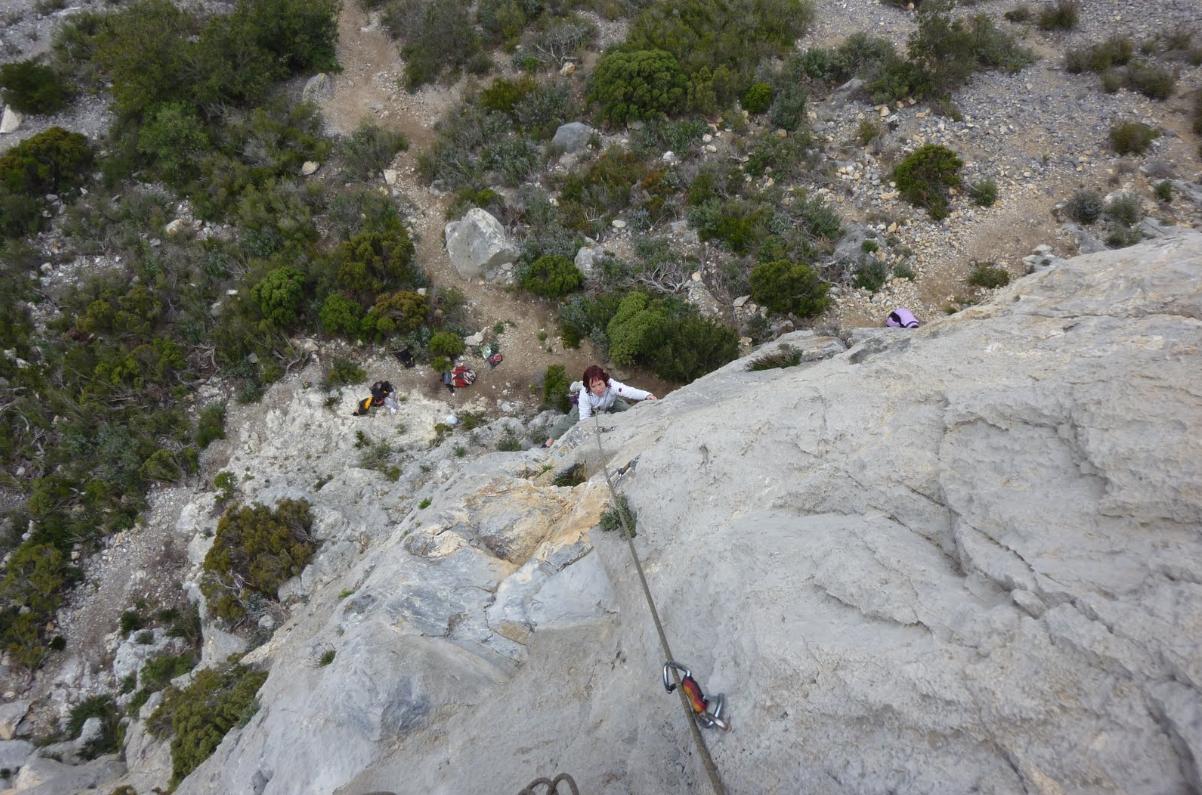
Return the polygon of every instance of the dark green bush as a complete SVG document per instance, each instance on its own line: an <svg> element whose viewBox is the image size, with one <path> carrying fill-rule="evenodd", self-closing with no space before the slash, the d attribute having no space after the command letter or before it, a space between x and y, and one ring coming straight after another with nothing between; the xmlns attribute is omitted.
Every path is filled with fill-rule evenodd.
<svg viewBox="0 0 1202 795"><path fill-rule="evenodd" d="M951 150L938 144L927 144L910 154L894 169L892 176L902 196L913 205L927 209L932 218L938 220L948 216L948 189L961 185L960 170L963 164L959 157Z"/></svg>
<svg viewBox="0 0 1202 795"><path fill-rule="evenodd" d="M751 85L744 93L741 100L742 108L753 114L760 114L765 112L771 107L774 93L771 85L764 82L759 82Z"/></svg>
<svg viewBox="0 0 1202 795"><path fill-rule="evenodd" d="M321 328L326 334L354 338L362 333L364 312L362 305L340 293L330 293L324 301L319 312L319 319Z"/></svg>
<svg viewBox="0 0 1202 795"><path fill-rule="evenodd" d="M201 670L184 690L169 688L164 695L163 701L151 717L148 726L152 733L161 738L172 735L171 747L173 772L172 785L176 785L212 754L230 729L245 724L258 709L256 695L268 674L238 665L225 668Z"/></svg>
<svg viewBox="0 0 1202 795"><path fill-rule="evenodd" d="M389 165L396 153L408 148L408 141L401 133L384 129L373 122L369 121L360 125L345 142L342 148L348 171L356 178L363 179L379 175L381 171Z"/></svg>
<svg viewBox="0 0 1202 795"><path fill-rule="evenodd" d="M805 121L808 96L801 84L789 83L780 87L777 91L769 111L769 119L774 126L792 132L802 127Z"/></svg>
<svg viewBox="0 0 1202 795"><path fill-rule="evenodd" d="M256 595L273 600L279 588L286 580L300 573L313 555L317 545L311 534L312 517L307 500L286 500L279 501L274 511L260 504L231 508L219 520L215 541L204 561L206 576L202 586L210 610L215 616L235 623L245 615L247 600Z"/></svg>
<svg viewBox="0 0 1202 795"><path fill-rule="evenodd" d="M1055 0L1051 4L1047 5L1040 11L1038 25L1041 30L1072 30L1079 22L1080 8L1078 0Z"/></svg>
<svg viewBox="0 0 1202 795"><path fill-rule="evenodd" d="M601 516L599 522L600 529L607 532L620 531L624 536L628 533L630 538L637 535L637 514L630 506L626 496L620 495Z"/></svg>
<svg viewBox="0 0 1202 795"><path fill-rule="evenodd" d="M738 334L732 329L711 319L698 316L693 313L687 313L682 316L674 318L663 326L650 354L650 364L657 377L679 383L688 383L738 357Z"/></svg>
<svg viewBox="0 0 1202 795"><path fill-rule="evenodd" d="M462 337L450 331L437 331L431 336L428 346L431 355L442 356L453 359L461 355L465 349L465 344Z"/></svg>
<svg viewBox="0 0 1202 795"><path fill-rule="evenodd" d="M384 22L392 34L403 41L402 54L406 62L404 81L406 88L412 91L438 79L446 72L455 73L471 63L480 52L480 41L466 5L435 0L413 0L412 2L392 4L384 16Z"/></svg>
<svg viewBox="0 0 1202 795"><path fill-rule="evenodd" d="M430 308L426 297L414 291L398 291L382 294L363 319L363 329L365 334L374 334L377 338L384 339L399 334L409 334L417 331L424 326L429 315Z"/></svg>
<svg viewBox="0 0 1202 795"><path fill-rule="evenodd" d="M990 207L996 202L997 196L997 182L991 179L981 179L973 182L969 187L968 192L973 202L979 206L986 207Z"/></svg>
<svg viewBox="0 0 1202 795"><path fill-rule="evenodd" d="M1114 125L1110 128L1109 137L1113 150L1120 155L1133 154L1143 154L1148 148L1153 140L1159 136L1159 132L1152 128L1139 122L1123 122Z"/></svg>
<svg viewBox="0 0 1202 795"><path fill-rule="evenodd" d="M187 673L195 667L197 660L194 654L188 651L178 654L161 654L147 660L139 675L141 688L151 693L161 690L169 684L171 680Z"/></svg>
<svg viewBox="0 0 1202 795"><path fill-rule="evenodd" d="M667 115L675 115L684 109L687 92L687 78L674 56L662 50L620 51L609 52L599 61L588 87L588 100L598 105L601 119L612 124L620 124Z"/></svg>
<svg viewBox="0 0 1202 795"><path fill-rule="evenodd" d="M603 293L594 297L586 296L575 296L559 306L559 319L562 339L566 347L577 348L583 339L589 339L603 351L608 347L607 327L610 321L616 315L622 299L621 293Z"/></svg>
<svg viewBox="0 0 1202 795"><path fill-rule="evenodd" d="M145 124L140 128L137 138L137 149L169 185L184 187L199 174L201 157L209 150L211 143L207 129L195 109L189 104L176 102L158 105L148 111Z"/></svg>
<svg viewBox="0 0 1202 795"><path fill-rule="evenodd" d="M1034 55L1016 42L1012 36L996 27L987 15L962 18L953 17L951 11L953 4L950 0L929 0L919 8L917 29L908 42L909 60L928 75L931 91L937 95L946 94L963 85L974 72L984 70L1018 71L1035 60Z"/></svg>
<svg viewBox="0 0 1202 795"><path fill-rule="evenodd" d="M562 365L550 365L544 375L542 385L542 407L550 409L554 409L563 413L570 411L570 404L568 392L570 384L565 369Z"/></svg>
<svg viewBox="0 0 1202 795"><path fill-rule="evenodd" d="M757 265L752 271L750 281L752 300L778 314L794 314L802 318L817 316L827 309L828 302L827 295L828 287L811 267L805 264L783 260L775 260Z"/></svg>
<svg viewBox="0 0 1202 795"><path fill-rule="evenodd" d="M565 256L549 254L540 257L520 271L519 282L525 290L545 298L557 298L579 289L583 283L583 275L571 260Z"/></svg>
<svg viewBox="0 0 1202 795"><path fill-rule="evenodd" d="M59 127L52 127L21 142L0 155L0 188L15 194L23 194L32 198L45 194L66 192L85 183L93 161L93 153L86 137Z"/></svg>
<svg viewBox="0 0 1202 795"><path fill-rule="evenodd" d="M198 414L195 438L197 448L203 450L214 441L225 438L225 429L226 407L225 403L213 403L202 408Z"/></svg>
<svg viewBox="0 0 1202 795"><path fill-rule="evenodd" d="M336 269L335 280L338 287L359 301L362 306L372 306L379 295L399 289L421 286L425 279L413 264L414 247L411 238L398 219L386 227L363 231L338 246L333 257Z"/></svg>
<svg viewBox="0 0 1202 795"><path fill-rule="evenodd" d="M305 295L305 277L302 272L292 266L283 266L272 270L251 288L251 296L256 303L265 321L281 329L288 329L294 327L300 319L301 306Z"/></svg>
<svg viewBox="0 0 1202 795"><path fill-rule="evenodd" d="M993 289L1006 286L1010 281L1010 274L1003 268L986 263L977 263L973 268L968 279L969 284L978 287Z"/></svg>
<svg viewBox="0 0 1202 795"><path fill-rule="evenodd" d="M1172 201L1174 193L1173 186L1171 182L1167 180L1162 180L1155 185L1154 190L1154 194L1158 201L1169 203Z"/></svg>
<svg viewBox="0 0 1202 795"><path fill-rule="evenodd" d="M662 337L670 319L670 312L663 302L651 299L647 294L640 292L631 292L622 299L615 314L608 324L606 332L609 343L609 356L618 365L632 365L651 354Z"/></svg>
<svg viewBox="0 0 1202 795"><path fill-rule="evenodd" d="M0 604L4 605L0 617L0 634L5 650L19 664L30 669L36 668L48 653L45 624L52 620L62 600L64 589L71 581L74 575L69 568L66 556L58 549L34 537L24 542L13 551L0 584ZM36 515L41 512L35 504L30 512ZM30 500L40 499L36 493Z"/></svg>
<svg viewBox="0 0 1202 795"><path fill-rule="evenodd" d="M579 112L575 98L568 84L558 81L540 83L532 90L519 99L514 106L513 115L520 127L537 140L549 140L560 125L577 116Z"/></svg>
<svg viewBox="0 0 1202 795"><path fill-rule="evenodd" d="M573 172L567 176L560 191L560 207L566 223L574 228L588 231L588 216L600 216L604 220L614 213L629 206L633 187L647 175L647 169L638 156L618 146L611 146L582 172Z"/></svg>
<svg viewBox="0 0 1202 795"><path fill-rule="evenodd" d="M1095 191L1079 190L1074 194L1066 205L1065 210L1070 218L1086 225L1094 223L1102 214L1104 207L1103 196Z"/></svg>
<svg viewBox="0 0 1202 795"><path fill-rule="evenodd" d="M31 60L0 64L0 94L6 104L23 113L38 114L48 114L56 112L66 105L70 97L67 86L55 70Z"/></svg>

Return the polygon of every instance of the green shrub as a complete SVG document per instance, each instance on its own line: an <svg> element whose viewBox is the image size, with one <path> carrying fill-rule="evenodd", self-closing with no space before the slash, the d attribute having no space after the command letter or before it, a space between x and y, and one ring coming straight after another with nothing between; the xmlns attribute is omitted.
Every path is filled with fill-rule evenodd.
<svg viewBox="0 0 1202 795"><path fill-rule="evenodd" d="M872 293L879 291L888 280L889 272L884 263L873 260L857 266L853 276L852 283L854 287L865 289Z"/></svg>
<svg viewBox="0 0 1202 795"><path fill-rule="evenodd" d="M207 130L195 109L190 104L174 102L158 105L148 111L145 124L139 129L137 137L137 150L153 164L153 168L171 185L182 187L199 174L201 157L209 151L211 144Z"/></svg>
<svg viewBox="0 0 1202 795"><path fill-rule="evenodd" d="M768 207L757 202L740 199L735 199L724 202L709 201L689 213L690 223L696 228L702 240L720 240L734 253L745 254L756 248L768 235L768 222L772 215Z"/></svg>
<svg viewBox="0 0 1202 795"><path fill-rule="evenodd" d="M418 286L424 280L413 264L414 246L406 229L397 221L382 229L372 229L361 232L337 247L333 256L336 269L335 280L338 287L359 301L362 306L371 306L382 293Z"/></svg>
<svg viewBox="0 0 1202 795"><path fill-rule="evenodd" d="M760 114L766 112L772 105L774 93L771 85L762 81L749 86L742 96L741 103L744 109L752 114Z"/></svg>
<svg viewBox="0 0 1202 795"><path fill-rule="evenodd" d="M1010 274L1003 268L986 263L978 263L973 267L968 279L968 283L973 286L992 289L1007 286L1010 281Z"/></svg>
<svg viewBox="0 0 1202 795"><path fill-rule="evenodd" d="M828 307L827 295L828 287L811 267L805 264L783 260L775 260L759 264L751 271L750 282L752 300L778 314L794 314L800 317L811 317L819 315Z"/></svg>
<svg viewBox="0 0 1202 795"><path fill-rule="evenodd" d="M1114 36L1105 41L1088 47L1071 49L1066 54L1065 65L1067 71L1074 74L1088 71L1103 73L1115 67L1126 65L1134 54L1134 45L1128 37Z"/></svg>
<svg viewBox="0 0 1202 795"><path fill-rule="evenodd" d="M349 337L355 337L361 333L364 312L359 303L339 293L331 293L326 297L319 312L319 319L322 330L327 334Z"/></svg>
<svg viewBox="0 0 1202 795"><path fill-rule="evenodd" d="M668 311L660 302L654 301L645 293L631 292L621 300L617 312L609 322L606 332L609 343L609 357L618 365L633 365L643 357L649 356L662 335L669 319Z"/></svg>
<svg viewBox="0 0 1202 795"><path fill-rule="evenodd" d="M204 406L200 411L197 418L195 438L197 448L202 450L208 447L213 441L225 438L225 429L226 407L225 403L215 403Z"/></svg>
<svg viewBox="0 0 1202 795"><path fill-rule="evenodd" d="M452 332L446 331L437 331L431 336L428 346L430 353L435 356L444 356L452 360L461 355L465 349L465 344L462 337Z"/></svg>
<svg viewBox="0 0 1202 795"><path fill-rule="evenodd" d="M550 140L560 125L577 116L579 112L575 98L568 83L553 81L538 84L518 100L513 107L513 115L520 127L537 140Z"/></svg>
<svg viewBox="0 0 1202 795"><path fill-rule="evenodd" d="M251 288L251 296L256 303L264 320L281 329L293 328L300 319L300 313L305 294L305 278L302 272L292 266L284 266L272 270Z"/></svg>
<svg viewBox="0 0 1202 795"><path fill-rule="evenodd" d="M392 161L397 152L408 149L408 141L401 133L384 129L373 122L368 121L361 124L343 144L343 154L349 171L355 178L364 179L379 175Z"/></svg>
<svg viewBox="0 0 1202 795"><path fill-rule="evenodd" d="M73 707L69 715L66 733L68 739L74 739L80 736L84 723L91 718L101 719L102 729L100 735L85 746L82 750L82 756L87 759L92 759L103 754L113 753L119 750L124 738L124 730L120 722L121 714L111 696L104 695L91 697Z"/></svg>
<svg viewBox="0 0 1202 795"><path fill-rule="evenodd" d="M246 614L246 601L254 595L274 599L280 585L303 570L317 547L311 533L312 518L308 501L286 499L279 502L274 510L258 504L231 508L219 519L216 538L204 561L206 576L202 588L213 615L234 623Z"/></svg>
<svg viewBox="0 0 1202 795"><path fill-rule="evenodd" d="M21 142L0 155L0 187L16 194L24 194L30 197L39 197L43 194L66 192L84 183L93 162L93 153L86 137L59 127L52 127Z"/></svg>
<svg viewBox="0 0 1202 795"><path fill-rule="evenodd" d="M664 324L649 356L651 368L659 378L680 383L688 383L738 357L738 334L732 329L711 319L701 317L693 313L687 313Z"/></svg>
<svg viewBox="0 0 1202 795"><path fill-rule="evenodd" d="M616 314L623 297L620 293L603 293L596 296L576 296L561 304L559 312L559 321L563 343L567 348L577 348L582 340L589 339L602 350L606 350L608 346L607 328L610 321Z"/></svg>
<svg viewBox="0 0 1202 795"><path fill-rule="evenodd" d="M1065 210L1069 217L1080 223L1088 225L1094 223L1102 215L1104 204L1102 195L1095 191L1079 190L1074 194L1066 205Z"/></svg>
<svg viewBox="0 0 1202 795"><path fill-rule="evenodd" d="M996 27L987 15L959 18L951 16L952 2L927 0L918 10L918 29L908 40L909 60L924 72L933 94L945 94L963 85L975 71L994 69L1015 73L1034 60L1034 55L1016 43L1013 37Z"/></svg>
<svg viewBox="0 0 1202 795"><path fill-rule="evenodd" d="M145 619L135 610L125 610L120 617L120 630L122 635L126 636L133 632L142 628L145 624Z"/></svg>
<svg viewBox="0 0 1202 795"><path fill-rule="evenodd" d="M1127 66L1127 82L1132 89L1152 99L1159 100L1165 100L1171 96L1175 87L1176 79L1171 71L1151 63L1141 62L1133 62Z"/></svg>
<svg viewBox="0 0 1202 795"><path fill-rule="evenodd" d="M387 338L395 335L416 332L425 325L430 309L426 297L414 291L398 291L382 294L363 319L363 328L365 333L373 333L378 338Z"/></svg>
<svg viewBox="0 0 1202 795"><path fill-rule="evenodd" d="M326 388L335 388L349 384L356 384L364 382L367 376L366 371L354 361L340 356L335 356L325 375L324 382Z"/></svg>
<svg viewBox="0 0 1202 795"><path fill-rule="evenodd" d="M413 0L413 2L392 4L384 16L384 22L392 34L404 41L401 52L406 62L404 81L406 88L411 91L436 80L445 72L455 73L473 61L480 51L480 41L466 5L459 3L448 3L437 0Z"/></svg>
<svg viewBox="0 0 1202 795"><path fill-rule="evenodd" d="M883 133L882 127L873 119L863 119L859 124L857 130L856 137L860 144L866 146L874 140L880 137Z"/></svg>
<svg viewBox="0 0 1202 795"><path fill-rule="evenodd" d="M540 257L521 270L519 280L522 287L528 291L544 298L557 298L579 289L583 283L583 275L571 260L564 256L549 254Z"/></svg>
<svg viewBox="0 0 1202 795"><path fill-rule="evenodd" d="M1078 0L1057 0L1040 11L1038 25L1041 30L1072 30L1079 22L1080 7Z"/></svg>
<svg viewBox="0 0 1202 795"><path fill-rule="evenodd" d="M4 605L0 617L0 635L5 649L19 665L29 669L36 668L47 654L45 624L53 619L72 577L66 557L59 549L31 538L18 546L11 554L3 578L0 582L0 604Z"/></svg>
<svg viewBox="0 0 1202 795"><path fill-rule="evenodd" d="M894 169L892 176L902 196L913 205L925 208L933 219L940 220L948 215L948 188L960 186L960 170L963 164L959 157L951 150L938 144L927 144L910 154Z"/></svg>
<svg viewBox="0 0 1202 795"><path fill-rule="evenodd" d="M775 127L792 132L802 127L805 121L808 96L801 84L788 83L778 88L769 112L769 119Z"/></svg>
<svg viewBox="0 0 1202 795"><path fill-rule="evenodd" d="M498 78L482 91L479 98L479 104L483 109L503 113L515 118L515 108L520 101L536 90L538 85L537 81L527 75L516 79Z"/></svg>
<svg viewBox="0 0 1202 795"><path fill-rule="evenodd" d="M1027 5L1020 5L1002 14L1007 21L1019 24L1029 21L1032 17L1032 11Z"/></svg>
<svg viewBox="0 0 1202 795"><path fill-rule="evenodd" d="M238 665L225 668L199 670L193 682L181 691L171 687L165 692L163 701L151 717L147 727L160 739L172 734L171 746L173 771L172 786L176 785L212 754L229 730L246 723L258 709L256 695L268 674Z"/></svg>
<svg viewBox="0 0 1202 795"><path fill-rule="evenodd" d="M981 179L973 182L969 187L968 193L973 202L979 206L986 207L992 206L996 202L997 196L997 182L991 179Z"/></svg>
<svg viewBox="0 0 1202 795"><path fill-rule="evenodd" d="M629 122L679 113L684 108L688 81L674 56L662 50L626 51L609 52L599 61L588 87L588 100L599 105L601 119L612 124L625 124Z"/></svg>
<svg viewBox="0 0 1202 795"><path fill-rule="evenodd" d="M1112 223L1127 227L1133 227L1141 221L1144 215L1141 202L1138 196L1131 194L1125 193L1114 197L1105 205L1104 214Z"/></svg>
<svg viewBox="0 0 1202 795"><path fill-rule="evenodd" d="M1170 203L1173 198L1174 192L1172 183L1167 180L1162 180L1155 185L1154 190L1154 194L1157 200L1166 203Z"/></svg>
<svg viewBox="0 0 1202 795"><path fill-rule="evenodd" d="M647 175L647 169L637 155L618 146L610 146L583 172L573 172L567 176L560 191L560 206L567 223L574 228L587 227L588 215L601 215L606 217L627 207L630 202L632 188Z"/></svg>
<svg viewBox="0 0 1202 795"><path fill-rule="evenodd" d="M1157 130L1138 122L1124 122L1113 125L1110 129L1109 138L1113 150L1120 155L1133 154L1143 154L1159 134Z"/></svg>
<svg viewBox="0 0 1202 795"><path fill-rule="evenodd" d="M141 670L139 677L141 688L149 693L157 692L167 686L171 680L187 673L195 667L197 660L193 652L185 652L178 654L160 654L148 660Z"/></svg>
<svg viewBox="0 0 1202 795"><path fill-rule="evenodd" d="M630 506L626 496L618 495L614 503L609 506L599 519L599 528L607 532L619 531L625 536L634 537L637 533L637 514Z"/></svg>
<svg viewBox="0 0 1202 795"><path fill-rule="evenodd" d="M36 114L53 114L64 107L69 99L69 91L61 78L55 70L31 60L27 60L0 65L0 92L5 104L23 113Z"/></svg>

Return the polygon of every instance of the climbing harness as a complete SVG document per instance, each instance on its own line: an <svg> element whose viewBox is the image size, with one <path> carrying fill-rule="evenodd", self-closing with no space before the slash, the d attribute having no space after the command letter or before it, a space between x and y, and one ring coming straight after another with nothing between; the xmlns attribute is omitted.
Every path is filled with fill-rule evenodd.
<svg viewBox="0 0 1202 795"><path fill-rule="evenodd" d="M627 511L617 510L623 532L631 556L666 659L663 671L664 685L671 693L674 688L679 694L682 706L688 715L690 731L715 795L725 795L725 789L700 729L701 718L690 699L690 695L695 695L699 702L706 705L702 711L713 726L729 731L729 722L719 718L724 701L719 697L712 714L700 688L687 669L675 663L665 632L647 582L645 574L633 542L634 533L630 525ZM601 440L601 429L598 415L594 415L593 428L605 480L615 505L619 505L619 499L608 468ZM669 687L669 675L675 682L676 688ZM687 686L685 682L692 682L692 687Z"/></svg>
<svg viewBox="0 0 1202 795"><path fill-rule="evenodd" d="M569 774L561 773L550 779L543 777L536 779L519 792L518 795L560 795L559 786L561 782L566 784L570 791L570 795L579 795L579 791L575 782ZM535 787L547 787L544 793Z"/></svg>
<svg viewBox="0 0 1202 795"><path fill-rule="evenodd" d="M697 721L705 728L718 728L724 731L729 731L731 726L721 718L724 705L724 696L720 694L706 698L701 687L687 667L670 659L664 665L662 673L663 685L668 693L672 693L678 685L670 680L670 671L677 671L680 675L680 686Z"/></svg>

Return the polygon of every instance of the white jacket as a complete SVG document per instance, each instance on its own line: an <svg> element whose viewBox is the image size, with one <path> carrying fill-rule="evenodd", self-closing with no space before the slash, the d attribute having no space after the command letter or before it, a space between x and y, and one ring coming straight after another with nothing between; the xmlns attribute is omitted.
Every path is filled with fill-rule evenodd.
<svg viewBox="0 0 1202 795"><path fill-rule="evenodd" d="M612 378L608 380L608 389L599 397L595 395L586 387L582 388L578 394L579 419L584 420L590 417L595 413L607 411L613 405L616 398L620 397L636 401L640 401L649 397L651 393L624 384Z"/></svg>

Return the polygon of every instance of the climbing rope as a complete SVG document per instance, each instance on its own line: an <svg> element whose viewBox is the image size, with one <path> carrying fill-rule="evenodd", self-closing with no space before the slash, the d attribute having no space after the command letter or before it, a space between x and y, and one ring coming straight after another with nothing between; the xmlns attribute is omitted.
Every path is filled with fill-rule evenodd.
<svg viewBox="0 0 1202 795"><path fill-rule="evenodd" d="M615 489L606 461L605 453L601 441L601 431L598 415L594 415L594 433L606 483L612 496L615 510L622 525L624 535L640 581L645 599L650 611L667 663L664 668L665 687L679 694L681 704L686 713L692 736L708 776L715 795L726 795L717 769L698 726L697 713L690 701L691 688L686 690L681 673L683 669L688 680L696 687L695 681L684 667L673 662L675 658L672 652L657 609L650 591L640 559L633 543L634 532L629 523L628 512L624 508ZM675 687L668 688L667 677L670 672L675 681ZM728 725L719 721L716 725L728 730ZM717 713L721 711L720 699L717 705ZM696 692L700 695L699 686Z"/></svg>
<svg viewBox="0 0 1202 795"><path fill-rule="evenodd" d="M579 791L575 782L571 776L565 773L561 773L550 779L543 777L536 779L519 792L518 795L560 795L558 786L561 782L566 783L570 791L570 795L579 795ZM535 787L546 787L545 793L540 793Z"/></svg>

